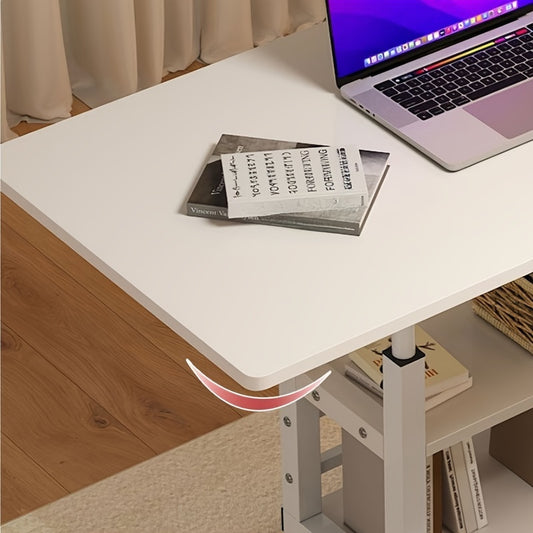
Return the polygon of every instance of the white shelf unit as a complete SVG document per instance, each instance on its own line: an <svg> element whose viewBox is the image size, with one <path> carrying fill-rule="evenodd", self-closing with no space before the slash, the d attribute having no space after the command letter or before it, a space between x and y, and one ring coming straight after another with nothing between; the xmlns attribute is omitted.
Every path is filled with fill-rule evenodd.
<svg viewBox="0 0 533 533"><path fill-rule="evenodd" d="M514 416L533 408L533 356L476 315L468 302L422 322L421 326L469 369L473 378L472 388L426 412L426 455L431 455L470 436L474 436L490 525L482 529L487 533L530 533L533 520L533 488L488 455L488 430L493 426ZM320 400L309 399L319 410L334 420L376 454L383 458L383 416L382 401L343 375L348 357L343 357L331 363L318 368L296 379L296 386L300 387L312 381L329 369L334 372L318 390ZM347 530L342 524L341 496L331 495L323 501L324 514L332 518L342 530ZM307 521L304 531L315 531L315 524L321 522L317 516Z"/></svg>
<svg viewBox="0 0 533 533"><path fill-rule="evenodd" d="M480 533L531 533L533 521L533 488L493 458L488 454L489 432L486 431L474 437L474 443L486 506L489 524L480 530ZM342 491L338 491L324 497L323 502L324 514L330 518L343 532L354 533L346 526L342 526L343 509L342 504ZM443 533L448 533L447 529L443 527Z"/></svg>

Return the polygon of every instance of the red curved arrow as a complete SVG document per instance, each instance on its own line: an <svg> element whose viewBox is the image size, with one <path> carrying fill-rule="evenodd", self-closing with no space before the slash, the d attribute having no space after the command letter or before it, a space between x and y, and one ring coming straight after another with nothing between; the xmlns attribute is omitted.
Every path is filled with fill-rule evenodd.
<svg viewBox="0 0 533 533"><path fill-rule="evenodd" d="M269 411L279 409L287 406L297 401L318 387L331 373L331 371L326 372L324 375L312 383L296 391L283 395L272 397L257 397L240 394L223 387L212 380L195 367L188 358L186 361L193 372L206 388L221 400L232 406L243 410L259 412Z"/></svg>

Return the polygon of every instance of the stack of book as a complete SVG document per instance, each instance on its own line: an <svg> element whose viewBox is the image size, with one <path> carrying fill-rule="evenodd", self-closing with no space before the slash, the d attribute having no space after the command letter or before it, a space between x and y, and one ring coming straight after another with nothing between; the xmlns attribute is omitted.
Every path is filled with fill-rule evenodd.
<svg viewBox="0 0 533 533"><path fill-rule="evenodd" d="M317 231L355 235L360 234L388 169L389 152L358 149L353 154L353 146L332 148L313 144L223 134L205 165L187 202L187 214L191 216L279 226ZM334 158L339 153L341 186L331 191L331 183L326 178L334 178L331 169L339 163ZM260 178L265 179L266 187L261 195ZM281 185L287 193L282 203ZM298 194L294 194L294 187L299 179ZM261 202L267 195L269 202Z"/></svg>
<svg viewBox="0 0 533 533"><path fill-rule="evenodd" d="M471 533L487 525L488 523L484 500L473 442L471 437L443 450L443 485L442 489L443 499L442 517L444 525L453 533Z"/></svg>
<svg viewBox="0 0 533 533"><path fill-rule="evenodd" d="M467 368L463 365L419 326L415 326L415 341L417 346L425 355L426 411L453 397L466 390L472 386L472 378ZM383 397L384 387L382 365L382 357L383 351L391 346L390 338L385 338L348 354L349 361L345 366L345 374L370 391L379 396Z"/></svg>

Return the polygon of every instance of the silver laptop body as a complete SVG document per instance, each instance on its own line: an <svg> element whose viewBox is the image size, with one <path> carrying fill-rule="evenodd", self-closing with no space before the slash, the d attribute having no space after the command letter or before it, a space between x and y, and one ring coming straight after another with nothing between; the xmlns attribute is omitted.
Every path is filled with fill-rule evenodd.
<svg viewBox="0 0 533 533"><path fill-rule="evenodd" d="M481 88L481 82L473 85L479 89L471 91L476 99L470 101L465 88L459 99L452 99L447 105L431 108L438 96L419 88L412 97L419 104L408 107L388 96L397 87L403 86L426 73L419 85L431 89L435 79L430 79L441 62L456 62L464 57L471 57L492 47L490 43L508 41L519 31L520 35L533 35L533 2L501 18L501 22L493 20L491 25L480 23L476 33L460 40L441 39L443 47L420 46L420 50L407 50L405 54L397 52L403 44L391 49L384 45L386 57L377 51L376 62L372 63L374 56L369 54L365 61L369 66L351 76L340 72L339 43L335 33L337 21L332 11L341 0L328 0L328 21L338 88L343 98L411 144L448 170L456 171L533 139L533 73L523 65L513 78L517 83L495 90L499 85L508 85L505 81L488 89ZM463 72L450 84L465 83L465 70L456 68L455 72ZM358 39L357 16L349 23L353 24L353 39ZM453 72L446 77L453 81ZM524 45L530 46L524 37ZM452 101L465 103L454 105ZM458 90L465 85L457 85Z"/></svg>

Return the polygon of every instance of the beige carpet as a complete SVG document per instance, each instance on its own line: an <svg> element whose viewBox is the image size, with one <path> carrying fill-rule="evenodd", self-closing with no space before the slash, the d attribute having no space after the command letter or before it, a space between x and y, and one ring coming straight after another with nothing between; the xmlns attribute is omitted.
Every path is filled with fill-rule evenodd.
<svg viewBox="0 0 533 533"><path fill-rule="evenodd" d="M254 414L75 493L12 521L1 528L3 533L105 533L109 532L178 533L278 533L280 529L281 483L278 414L274 413ZM321 417L323 449L340 444L340 427L325 417ZM341 472L338 468L323 476L323 492L326 494L341 487Z"/></svg>

